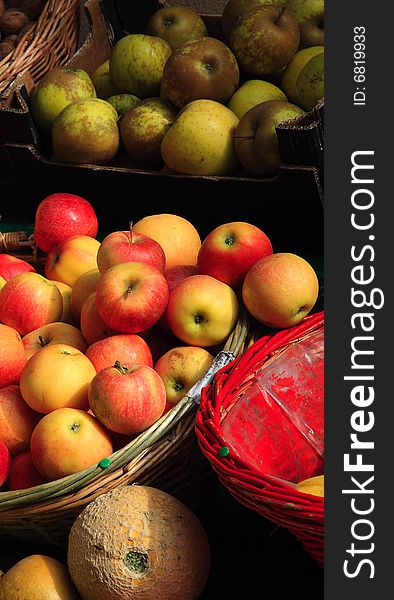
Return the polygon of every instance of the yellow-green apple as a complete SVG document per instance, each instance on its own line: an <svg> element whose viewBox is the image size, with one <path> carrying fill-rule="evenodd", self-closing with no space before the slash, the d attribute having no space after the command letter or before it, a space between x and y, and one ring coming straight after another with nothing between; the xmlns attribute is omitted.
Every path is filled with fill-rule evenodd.
<svg viewBox="0 0 394 600"><path fill-rule="evenodd" d="M0 389L0 440L5 443L12 457L27 449L28 449L31 435L34 428L41 416L27 405L20 393L20 389L18 385L10 385Z"/></svg>
<svg viewBox="0 0 394 600"><path fill-rule="evenodd" d="M96 237L98 230L98 223L97 216L93 207L89 201L77 195L68 193L55 193L45 197L39 204L36 210L34 224L34 240L36 244L43 252L48 253L54 245L62 241L66 238L77 235L84 235L92 237Z"/></svg>
<svg viewBox="0 0 394 600"><path fill-rule="evenodd" d="M290 61L298 49L300 32L298 23L287 8L276 5L264 5L251 9L240 16L231 30L229 44L235 55L239 65L245 72L259 76L266 76L277 72Z"/></svg>
<svg viewBox="0 0 394 600"><path fill-rule="evenodd" d="M69 163L75 163L82 164L86 163L103 164L107 163L115 157L120 147L120 139L117 121L118 115L114 107L105 100L97 98L76 101L66 107L56 118L51 129L53 156L54 160Z"/></svg>
<svg viewBox="0 0 394 600"><path fill-rule="evenodd" d="M97 267L84 273L77 278L72 288L70 300L71 311L76 322L79 322L82 306L87 297L95 290L97 283L100 278L100 273Z"/></svg>
<svg viewBox="0 0 394 600"><path fill-rule="evenodd" d="M178 265L174 267L163 272L168 284L169 292L184 279L189 276L198 274L199 270L198 265ZM166 320L166 314L165 311L160 319L159 318L158 325L165 331L170 333L170 329Z"/></svg>
<svg viewBox="0 0 394 600"><path fill-rule="evenodd" d="M243 222L232 222L222 224L211 231L204 240L200 249L198 257L199 273L210 275L234 288L241 286L247 272L254 263L261 258L273 252L271 242L267 235L259 228L251 223Z"/></svg>
<svg viewBox="0 0 394 600"><path fill-rule="evenodd" d="M67 238L56 244L49 252L45 261L45 273L47 278L51 280L63 282L72 287L78 278L83 274L93 269L97 268L97 255L100 244L98 240L92 237L84 235L77 235Z"/></svg>
<svg viewBox="0 0 394 600"><path fill-rule="evenodd" d="M171 46L161 37L136 33L123 36L116 43L112 50L109 60L110 75L116 86L124 93L129 93L141 98L157 96L159 92L165 64L172 51Z"/></svg>
<svg viewBox="0 0 394 600"><path fill-rule="evenodd" d="M33 355L26 364L21 374L20 381L20 391L26 403L34 410L44 415L56 409L66 407L87 409L88 389L90 382L96 374L96 370L90 360L79 350L66 344L49 344Z"/></svg>
<svg viewBox="0 0 394 600"><path fill-rule="evenodd" d="M238 86L240 75L237 61L233 53L228 46L218 39L213 37L206 37L188 42L173 52L167 61L164 70L161 85L160 95L171 103L180 108L197 99L209 99L224 103L228 101Z"/></svg>
<svg viewBox="0 0 394 600"><path fill-rule="evenodd" d="M280 88L270 82L256 79L251 79L246 81L237 89L228 102L228 106L239 119L251 108L262 102L272 100L287 100L286 96Z"/></svg>
<svg viewBox="0 0 394 600"><path fill-rule="evenodd" d="M129 157L146 164L160 164L162 160L160 148L163 137L177 117L178 111L171 103L161 98L148 98L137 105L126 113L120 121L119 126L121 138L124 147Z"/></svg>
<svg viewBox="0 0 394 600"><path fill-rule="evenodd" d="M239 304L235 292L226 284L208 275L199 274L188 277L171 290L166 312L167 322L173 334L187 344L204 347L212 346L224 342L230 334L236 323L239 311Z"/></svg>
<svg viewBox="0 0 394 600"><path fill-rule="evenodd" d="M0 274L0 291L1 289L4 285L5 285L6 281Z"/></svg>
<svg viewBox="0 0 394 600"><path fill-rule="evenodd" d="M208 35L207 29L203 20L197 12L190 7L179 5L163 7L155 11L151 16L148 22L146 30L146 34L160 37L168 42L173 51L185 43Z"/></svg>
<svg viewBox="0 0 394 600"><path fill-rule="evenodd" d="M298 50L297 52L284 70L281 77L280 86L286 95L289 101L297 104L298 100L296 86L298 78L307 63L315 56L324 53L324 45L318 45Z"/></svg>
<svg viewBox="0 0 394 600"><path fill-rule="evenodd" d="M109 102L115 109L119 117L123 116L129 110L140 103L142 101L138 97L132 94L117 94L111 96L107 98L107 102Z"/></svg>
<svg viewBox="0 0 394 600"><path fill-rule="evenodd" d="M318 296L319 286L316 274L310 263L300 256L292 253L274 253L261 259L252 266L245 278L242 290L242 298L245 306L252 316L268 327L283 328L295 325L303 320L315 305Z"/></svg>
<svg viewBox="0 0 394 600"><path fill-rule="evenodd" d="M147 330L157 322L166 308L169 295L168 284L162 272L154 266L138 262L121 263L110 268L102 275L96 287L96 306L99 315L108 326L122 333L139 333Z"/></svg>
<svg viewBox="0 0 394 600"><path fill-rule="evenodd" d="M110 435L106 429L96 418L85 411L73 408L60 408L44 416L39 422L32 433L31 442L31 454L33 463L37 470L48 480L55 480L81 471L95 465L112 454L112 443Z"/></svg>
<svg viewBox="0 0 394 600"><path fill-rule="evenodd" d="M0 297L0 322L10 326L17 330L22 336L45 324L59 320L63 309L63 301L61 293L55 284L48 279L35 272L25 272L14 277L8 281L6 283L1 290Z"/></svg>
<svg viewBox="0 0 394 600"><path fill-rule="evenodd" d="M30 450L26 450L11 459L10 471L8 481L8 486L11 491L30 488L47 482L47 479L42 476L35 467L32 461Z"/></svg>
<svg viewBox="0 0 394 600"><path fill-rule="evenodd" d="M0 323L0 388L19 383L20 375L27 359L25 353L21 337L18 331L13 327Z"/></svg>
<svg viewBox="0 0 394 600"><path fill-rule="evenodd" d="M35 272L36 270L31 264L24 260L5 253L0 253L0 277L3 277L4 282L21 273L26 272Z"/></svg>
<svg viewBox="0 0 394 600"><path fill-rule="evenodd" d="M34 89L31 98L31 110L33 119L38 127L45 131L50 131L55 119L65 107L76 101L96 97L96 92L93 83L86 71L82 69L76 69L68 67L55 67L46 73L40 80Z"/></svg>
<svg viewBox="0 0 394 600"><path fill-rule="evenodd" d="M158 242L148 236L134 232L131 224L129 231L115 231L109 234L102 240L97 255L97 262L100 273L103 273L116 264L127 262L140 262L151 265L164 272L166 260L164 251Z"/></svg>
<svg viewBox="0 0 394 600"><path fill-rule="evenodd" d="M93 379L89 387L89 405L97 419L111 431L118 433L133 435L144 431L160 418L165 407L166 399L166 392L163 381L155 370L150 366L133 364L125 365L118 362L114 366L103 369Z"/></svg>
<svg viewBox="0 0 394 600"><path fill-rule="evenodd" d="M163 139L161 146L162 157L167 167L173 171L184 174L225 176L233 174L238 166L237 158L234 147L233 135L238 125L238 117L228 108L222 104L212 100L201 99L190 102L180 113L175 122L170 128Z"/></svg>
<svg viewBox="0 0 394 600"><path fill-rule="evenodd" d="M83 337L88 343L90 345L98 341L119 333L118 331L110 327L100 316L97 310L96 301L96 291L92 291L82 305L80 316L80 327Z"/></svg>
<svg viewBox="0 0 394 600"><path fill-rule="evenodd" d="M201 245L201 240L198 231L192 223L183 217L175 214L167 213L148 215L142 218L133 225L133 231L144 234L152 238L158 242L164 250L166 257L166 271L178 265L196 265L198 252Z"/></svg>
<svg viewBox="0 0 394 600"><path fill-rule="evenodd" d="M257 105L246 112L240 120L234 137L235 141L235 149L239 160L248 173L257 176L271 177L278 174L281 161L278 139L276 131L276 125L304 114L304 112L300 107L286 101L278 100L271 100Z"/></svg>
<svg viewBox="0 0 394 600"><path fill-rule="evenodd" d="M9 476L11 461L11 457L8 449L4 442L0 440L0 489L7 480Z"/></svg>
<svg viewBox="0 0 394 600"><path fill-rule="evenodd" d="M134 334L117 334L98 341L92 344L87 348L86 355L90 360L96 369L97 373L107 367L113 366L116 361L126 364L135 364L153 366L153 361L150 349L147 343L141 336Z"/></svg>
<svg viewBox="0 0 394 600"><path fill-rule="evenodd" d="M214 359L213 355L203 348L195 346L186 345L173 348L160 357L153 367L162 379L166 390L166 399L169 404L174 405L178 403L187 393L193 385L199 381L205 374L211 365Z"/></svg>
<svg viewBox="0 0 394 600"><path fill-rule="evenodd" d="M302 48L319 45L324 45L324 0L287 0L287 6L288 8L299 23L300 31L300 48Z"/></svg>
<svg viewBox="0 0 394 600"><path fill-rule="evenodd" d="M298 77L296 83L297 104L307 111L312 110L317 103L324 97L324 53L320 53L312 57L303 68Z"/></svg>
<svg viewBox="0 0 394 600"><path fill-rule="evenodd" d="M240 16L252 8L269 4L273 4L273 0L229 0L224 7L222 14L222 28L226 39L229 40L232 28ZM288 0L276 0L274 5L285 6Z"/></svg>
<svg viewBox="0 0 394 600"><path fill-rule="evenodd" d="M27 360L44 347L51 344L65 344L73 347L85 353L88 345L81 332L77 327L67 323L61 322L53 322L36 329L27 334L21 339L24 347Z"/></svg>
<svg viewBox="0 0 394 600"><path fill-rule="evenodd" d="M59 320L64 323L72 324L75 322L71 310L71 294L72 288L67 284L63 282L52 280L56 285L61 293L63 301L63 310L61 316Z"/></svg>
<svg viewBox="0 0 394 600"><path fill-rule="evenodd" d="M93 83L95 88L97 97L106 100L111 96L121 93L121 90L116 86L112 80L110 73L109 64L109 58L96 68L91 77Z"/></svg>

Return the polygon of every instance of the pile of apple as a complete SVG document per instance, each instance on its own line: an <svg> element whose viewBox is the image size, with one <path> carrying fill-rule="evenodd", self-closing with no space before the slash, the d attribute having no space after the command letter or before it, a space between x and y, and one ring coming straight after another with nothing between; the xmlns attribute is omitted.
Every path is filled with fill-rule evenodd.
<svg viewBox="0 0 394 600"><path fill-rule="evenodd" d="M278 173L281 161L276 130L277 124L300 116L313 108L324 93L324 39L323 20L324 0L259 0L229 0L223 11L219 33L211 36L204 21L193 9L180 5L161 8L151 15L145 32L124 35L113 47L109 58L89 75L84 69L58 67L51 70L40 80L31 97L31 111L38 130L49 136L54 159L68 163L116 164L123 157L121 164L136 168L162 169L166 172L205 176L226 176L249 175L270 178Z"/></svg>
<svg viewBox="0 0 394 600"><path fill-rule="evenodd" d="M274 253L270 240L261 229L247 222L224 223L211 231L203 241L192 223L181 216L165 213L145 216L126 231L113 231L98 242L98 221L92 205L83 197L66 193L54 193L40 201L35 215L34 240L45 256L45 276L37 272L29 262L0 253L0 485L8 479L8 489L15 490L57 479L95 465L147 429L176 404L205 373L235 327L242 301L252 317L270 327L287 327L300 322L314 306L318 293L318 281L312 266L301 257L290 253Z"/></svg>

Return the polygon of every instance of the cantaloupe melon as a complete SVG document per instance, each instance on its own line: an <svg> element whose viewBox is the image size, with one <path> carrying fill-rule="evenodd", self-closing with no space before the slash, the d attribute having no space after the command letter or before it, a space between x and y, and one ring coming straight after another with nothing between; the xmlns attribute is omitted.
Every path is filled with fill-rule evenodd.
<svg viewBox="0 0 394 600"><path fill-rule="evenodd" d="M317 496L324 497L324 475L320 475L300 481L296 486L296 489L301 492Z"/></svg>
<svg viewBox="0 0 394 600"><path fill-rule="evenodd" d="M78 516L70 531L68 547L68 566L71 577L83 600L196 600L205 586L210 564L210 546L204 527L192 511L169 494L152 487L134 485L117 488L101 495L89 504Z"/></svg>
<svg viewBox="0 0 394 600"><path fill-rule="evenodd" d="M0 579L0 600L81 600L72 582L67 569L61 562L51 557L37 554L38 555L31 555L21 560L11 567Z"/></svg>

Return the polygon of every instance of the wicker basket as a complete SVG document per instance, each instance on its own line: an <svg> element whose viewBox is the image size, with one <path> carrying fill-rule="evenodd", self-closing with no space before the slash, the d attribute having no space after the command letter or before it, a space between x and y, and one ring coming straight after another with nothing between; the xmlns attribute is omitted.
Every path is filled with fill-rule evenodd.
<svg viewBox="0 0 394 600"><path fill-rule="evenodd" d="M15 49L0 61L0 98L7 95L15 82L27 76L33 85L39 81L48 71L56 66L65 64L76 51L78 43L78 35L77 18L80 10L81 0L48 0L44 6L37 20L24 34Z"/></svg>
<svg viewBox="0 0 394 600"><path fill-rule="evenodd" d="M196 431L199 445L223 484L240 503L256 511L267 519L291 531L320 566L323 566L324 542L324 498L299 492L294 484L281 478L281 463L277 467L277 474L265 475L247 458L234 451L223 430L223 421L245 392L249 385L253 385L254 375L274 358L292 345L304 340L314 332L323 331L324 323L323 311L309 316L299 325L261 338L239 357L225 367L216 375L212 384L204 389L196 418Z"/></svg>

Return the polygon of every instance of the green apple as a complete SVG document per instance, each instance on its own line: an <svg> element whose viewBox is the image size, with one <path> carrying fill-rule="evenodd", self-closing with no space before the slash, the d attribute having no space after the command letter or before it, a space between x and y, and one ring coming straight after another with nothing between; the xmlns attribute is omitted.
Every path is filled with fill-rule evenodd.
<svg viewBox="0 0 394 600"><path fill-rule="evenodd" d="M262 102L275 99L282 100L287 100L287 97L281 89L270 82L256 79L252 79L246 81L237 89L228 102L228 107L240 118L251 108Z"/></svg>
<svg viewBox="0 0 394 600"><path fill-rule="evenodd" d="M297 104L307 111L312 110L319 100L324 97L324 53L320 53L311 58L306 64L298 77L296 83Z"/></svg>
<svg viewBox="0 0 394 600"><path fill-rule="evenodd" d="M299 25L287 8L274 5L267 5L254 8L241 15L233 27L230 35L229 44L235 55L239 65L245 72L262 77L275 73L288 63L292 59L298 48L299 42Z"/></svg>
<svg viewBox="0 0 394 600"><path fill-rule="evenodd" d="M297 96L296 87L297 80L301 72L307 63L315 56L324 52L324 46L315 46L299 50L288 64L283 72L281 79L280 86L283 91L286 95L289 101L297 104L298 100Z"/></svg>
<svg viewBox="0 0 394 600"><path fill-rule="evenodd" d="M121 38L113 47L109 61L109 65L111 77L117 87L124 93L129 93L142 98L152 97L159 95L160 88L164 67L172 51L171 47L163 38L141 34L130 34Z"/></svg>
<svg viewBox="0 0 394 600"><path fill-rule="evenodd" d="M287 6L300 25L300 49L307 47L319 45L324 45L324 0L287 0Z"/></svg>
<svg viewBox="0 0 394 600"><path fill-rule="evenodd" d="M284 6L287 4L287 0L276 0L274 3L273 0L229 0L223 9L222 18L222 27L226 39L229 40L232 28L239 17L250 9L260 6L271 4L275 4L279 6Z"/></svg>
<svg viewBox="0 0 394 600"><path fill-rule="evenodd" d="M94 85L87 72L82 69L77 69L66 67L57 67L50 70L38 83L33 92L31 99L31 110L34 121L39 128L46 131L50 131L53 123L58 114L67 106L72 102L96 97L96 91Z"/></svg>
<svg viewBox="0 0 394 600"><path fill-rule="evenodd" d="M110 103L114 107L117 112L118 116L122 116L124 114L129 110L135 106L140 103L140 99L134 95L130 94L117 94L107 98L106 101Z"/></svg>
<svg viewBox="0 0 394 600"><path fill-rule="evenodd" d="M153 13L148 22L146 34L161 37L167 41L173 50L179 47L185 43L208 35L207 29L205 23L196 11L189 7L178 4L177 5L164 7Z"/></svg>
<svg viewBox="0 0 394 600"><path fill-rule="evenodd" d="M118 116L114 107L104 100L96 98L74 102L65 108L56 118L52 127L52 144L55 159L70 163L87 163L104 164L113 158L118 152L120 138L117 122Z"/></svg>
<svg viewBox="0 0 394 600"><path fill-rule="evenodd" d="M160 148L162 140L164 136L177 117L178 111L173 105L161 98L151 98L143 101L127 112L121 120L119 125L121 138L124 147L130 158L149 164L160 164L162 161Z"/></svg>
<svg viewBox="0 0 394 600"><path fill-rule="evenodd" d="M202 175L228 175L234 172L238 163L234 148L233 135L238 123L238 117L228 108L222 104L213 100L202 99L191 102L180 112L175 122L166 133L161 144L161 151L164 162L171 171L187 174Z"/></svg>
<svg viewBox="0 0 394 600"><path fill-rule="evenodd" d="M263 177L269 177L277 175L281 162L276 127L278 123L292 119L304 113L300 107L283 100L270 100L262 103L250 109L240 120L235 135L235 149L240 162L247 172L253 175Z"/></svg>
<svg viewBox="0 0 394 600"><path fill-rule="evenodd" d="M97 97L102 99L106 99L111 96L121 93L121 90L119 90L112 80L110 73L109 66L109 59L108 59L98 67L93 73L91 77L96 90Z"/></svg>

